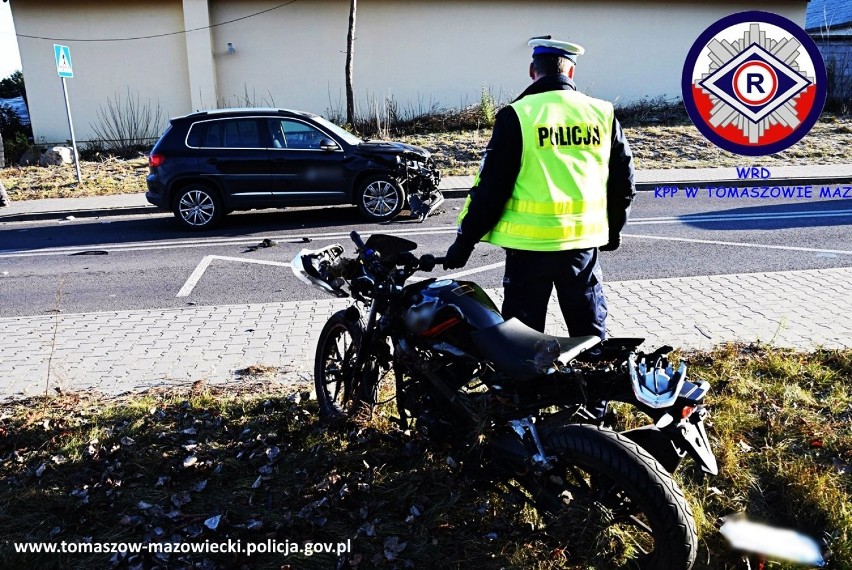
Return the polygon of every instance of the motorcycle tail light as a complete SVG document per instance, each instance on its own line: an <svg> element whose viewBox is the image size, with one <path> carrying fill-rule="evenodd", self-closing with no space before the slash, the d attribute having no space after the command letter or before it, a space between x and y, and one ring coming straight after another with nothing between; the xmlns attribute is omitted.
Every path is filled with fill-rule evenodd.
<svg viewBox="0 0 852 570"><path fill-rule="evenodd" d="M687 418L692 414L695 409L695 406L684 406L681 413L682 419L686 419Z"/></svg>

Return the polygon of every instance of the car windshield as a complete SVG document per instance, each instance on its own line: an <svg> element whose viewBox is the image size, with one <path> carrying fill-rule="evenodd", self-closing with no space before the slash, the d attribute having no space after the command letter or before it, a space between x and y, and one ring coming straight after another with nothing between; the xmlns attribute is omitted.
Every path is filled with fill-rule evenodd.
<svg viewBox="0 0 852 570"><path fill-rule="evenodd" d="M364 141L340 127L321 117L318 116L313 118L316 122L344 140L348 144L353 145L357 145Z"/></svg>

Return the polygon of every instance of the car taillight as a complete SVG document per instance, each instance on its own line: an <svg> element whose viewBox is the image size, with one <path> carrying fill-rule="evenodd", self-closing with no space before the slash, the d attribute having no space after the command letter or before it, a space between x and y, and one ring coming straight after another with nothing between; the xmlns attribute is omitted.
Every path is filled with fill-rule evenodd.
<svg viewBox="0 0 852 570"><path fill-rule="evenodd" d="M165 161L165 156L161 154L154 153L154 154L149 155L149 167L154 168L161 166Z"/></svg>

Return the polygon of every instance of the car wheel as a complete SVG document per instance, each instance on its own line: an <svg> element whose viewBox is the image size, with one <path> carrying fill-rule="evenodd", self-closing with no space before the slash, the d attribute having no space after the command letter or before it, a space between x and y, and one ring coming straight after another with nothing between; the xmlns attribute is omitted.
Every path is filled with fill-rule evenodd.
<svg viewBox="0 0 852 570"><path fill-rule="evenodd" d="M190 184L180 190L176 196L174 204L174 215L184 228L194 230L209 229L217 224L225 213L218 195L207 186L199 184Z"/></svg>
<svg viewBox="0 0 852 570"><path fill-rule="evenodd" d="M374 222L383 222L393 219L403 208L405 201L405 193L398 183L388 176L375 176L367 179L361 184L357 193L357 205L363 217Z"/></svg>

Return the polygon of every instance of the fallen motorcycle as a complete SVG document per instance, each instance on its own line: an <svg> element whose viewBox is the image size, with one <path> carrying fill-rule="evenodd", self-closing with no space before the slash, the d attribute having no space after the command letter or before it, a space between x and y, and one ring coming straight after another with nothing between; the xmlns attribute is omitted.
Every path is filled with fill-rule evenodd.
<svg viewBox="0 0 852 570"><path fill-rule="evenodd" d="M412 429L450 450L450 463L491 483L519 491L519 495L538 512L547 534L567 552L599 547L602 540L619 542L619 556L630 559L630 566L655 569L690 569L696 557L697 537L692 511L670 475L687 455L706 473L717 474L717 466L704 427L706 411L702 404L710 384L689 382L684 363L674 370L667 358L670 346L645 354L637 349L644 339L583 337L559 338L534 331L516 319L505 320L487 294L473 282L434 278L408 283L417 271L431 271L442 259L411 254L417 244L397 236L372 234L365 244L356 232L350 233L358 254L348 259L340 245L299 252L290 265L303 281L337 297L353 297L355 304L331 316L320 334L315 361L315 386L321 415L327 419L370 413L377 402L380 383L385 376L394 377L396 421L402 429ZM652 418L649 425L619 433L603 425L606 401L628 402Z"/></svg>

